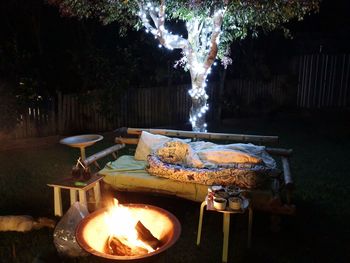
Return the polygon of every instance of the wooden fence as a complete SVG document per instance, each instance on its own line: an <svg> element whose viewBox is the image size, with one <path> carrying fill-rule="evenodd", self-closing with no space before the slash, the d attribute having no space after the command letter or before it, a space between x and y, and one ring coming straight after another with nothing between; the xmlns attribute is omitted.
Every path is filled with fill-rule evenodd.
<svg viewBox="0 0 350 263"><path fill-rule="evenodd" d="M88 92L87 94L64 94L58 93L56 99L50 98L50 104L49 108L45 108L37 106L28 108L24 113L20 115L18 125L12 134L12 138L40 137L58 134L62 135L75 133L88 132L110 131L119 127L125 126L130 127L157 127L174 125L187 122L191 105L191 99L188 93L190 85L180 85L182 86L167 87L145 88L142 89L130 88L119 94L116 98L106 99L108 106L100 104L103 97L98 90ZM271 83L264 83L257 81L246 81L238 80L227 82L226 90L235 91L235 96L239 96L245 104L250 104L257 100L260 96L267 97L271 96L276 98L276 100L282 103L281 91L279 87L282 78L278 77ZM211 105L217 83L210 83L207 88L207 92L209 96L209 104ZM208 119L213 118L213 109L208 113Z"/></svg>
<svg viewBox="0 0 350 263"><path fill-rule="evenodd" d="M18 117L18 124L9 137L14 138L41 137L43 136L70 134L75 133L109 131L121 126L138 127L156 127L173 125L187 122L191 102L188 92L190 85L171 87L162 87L138 89L130 88L113 97L106 94L101 94L101 91L93 91L86 94L58 94L56 98L49 98L44 105L33 105L24 110ZM295 83L287 76L276 76L268 82L251 80L231 80L226 82L224 93L224 99L245 106L250 106L265 101L267 105L272 104L279 106L289 103L296 107L303 108L336 108L349 107L350 88L349 87L350 55L335 55L317 54L303 56L296 58L296 66ZM207 89L209 96L209 106L213 106L213 99L218 83L210 83ZM209 120L214 116L212 109L207 116Z"/></svg>
<svg viewBox="0 0 350 263"><path fill-rule="evenodd" d="M349 107L350 101L350 86L349 88L350 81L349 77L350 67L350 54L335 55L321 54L315 54L313 55L306 55L298 58L299 79L299 83L297 91L297 106L300 108L340 108Z"/></svg>
<svg viewBox="0 0 350 263"><path fill-rule="evenodd" d="M112 130L122 126L139 127L150 127L170 125L187 121L190 104L190 99L187 95L189 87L185 85L176 87L166 88L160 87L139 89L131 88L121 93L119 97L108 103L111 105L100 105L100 100L95 100L91 98L97 98L98 91L91 92L89 95L90 99L85 100L78 95L74 94L58 95L58 101L57 105L58 109L58 130L60 134L68 133L74 131L101 131Z"/></svg>
<svg viewBox="0 0 350 263"><path fill-rule="evenodd" d="M0 139L16 139L36 137L43 137L57 134L56 116L55 105L55 98L47 98L45 105L38 103L34 103L19 113L18 117L18 121L16 126L13 131L9 134L1 134Z"/></svg>
<svg viewBox="0 0 350 263"><path fill-rule="evenodd" d="M227 82L225 89L227 91L226 94L233 94L230 96L237 96L239 99L241 105L253 105L258 101L262 99L267 99L274 102L277 105L282 105L288 99L287 97L289 93L286 81L288 81L287 76L282 75L273 77L270 81L252 80L246 80L238 79L232 80Z"/></svg>

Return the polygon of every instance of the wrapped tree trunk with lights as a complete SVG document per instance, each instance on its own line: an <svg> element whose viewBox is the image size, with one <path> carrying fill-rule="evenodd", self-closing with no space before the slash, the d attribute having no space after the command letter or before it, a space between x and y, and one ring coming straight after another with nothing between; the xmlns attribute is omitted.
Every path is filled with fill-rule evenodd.
<svg viewBox="0 0 350 263"><path fill-rule="evenodd" d="M147 32L152 34L160 43L159 45L169 49L182 49L183 58L178 63L190 72L192 88L188 91L192 99L192 105L190 111L190 120L193 131L206 132L205 112L210 108L207 103L208 97L206 90L206 79L217 56L221 28L225 11L222 9L214 10L212 16L202 18L195 16L186 22L186 27L188 34L187 40L181 36L172 33L167 30L165 26L165 0L161 0L159 7L149 3L145 5L139 4L139 10L138 14Z"/></svg>
<svg viewBox="0 0 350 263"><path fill-rule="evenodd" d="M290 31L282 25L293 19L302 20L305 15L318 10L319 6L319 0L238 0L234 1L220 0L203 1L199 0L163 0L157 1L115 0L88 1L84 0L48 0L51 4L59 6L62 15L74 15L80 18L97 17L105 23L119 22L121 33L125 33L128 28L133 27L137 29L145 28L146 32L152 35L159 42L159 46L171 49L181 49L183 57L175 63L181 66L190 73L192 87L189 91L192 101L189 118L193 131L206 132L205 115L209 108L206 90L206 80L216 59L220 60L225 68L233 61L228 57L230 44L235 40L243 39L248 35L257 36L258 32L266 32L276 29L282 29L287 37ZM184 21L187 33L186 37L169 32L165 23L168 21Z"/></svg>

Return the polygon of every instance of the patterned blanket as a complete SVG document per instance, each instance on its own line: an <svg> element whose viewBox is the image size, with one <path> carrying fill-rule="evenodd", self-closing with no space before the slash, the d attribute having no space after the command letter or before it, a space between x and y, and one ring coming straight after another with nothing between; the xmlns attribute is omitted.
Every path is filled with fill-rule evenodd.
<svg viewBox="0 0 350 263"><path fill-rule="evenodd" d="M229 165L224 168L196 168L188 167L178 164L167 163L161 160L156 154L148 155L148 165L146 168L147 172L152 175L166 178L179 181L195 183L207 185L212 185L216 184L223 185L235 185L241 188L250 189L259 188L264 184L271 174L275 174L279 170L268 168L264 165L258 164L248 164L242 163Z"/></svg>

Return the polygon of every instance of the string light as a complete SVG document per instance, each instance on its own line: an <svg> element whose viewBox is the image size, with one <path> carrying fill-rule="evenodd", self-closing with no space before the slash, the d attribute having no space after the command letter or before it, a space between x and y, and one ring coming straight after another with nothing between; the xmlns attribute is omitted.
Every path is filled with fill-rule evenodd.
<svg viewBox="0 0 350 263"><path fill-rule="evenodd" d="M145 6L141 7L141 10L137 13L141 20L145 28L145 33L151 33L155 39L159 39L161 43L157 46L160 48L164 47L171 50L175 48L181 48L184 56L179 64L184 68L190 70L192 78L197 80L188 91L191 98L198 101L201 106L197 107L191 111L190 118L189 120L193 128L206 132L207 123L203 123L205 114L209 109L207 102L208 96L205 90L207 86L206 82L208 81L207 77L211 72L211 67L207 67L205 63L207 56L214 44L219 45L221 26L218 26L215 19L219 16L223 16L225 10L217 10L212 18L209 17L203 20L198 17L186 22L186 27L190 36L193 31L197 33L194 36L198 38L198 46L195 45L194 47L189 44L189 40L184 39L182 35L178 35L167 31L164 26L164 21L167 16L164 11L166 7L164 6L154 6L151 2L147 2ZM148 17L152 18L154 25L150 24ZM203 27L198 26L204 22ZM213 65L216 66L218 62L214 62ZM215 37L212 41L212 33ZM202 125L202 128L201 128L196 125ZM148 13L152 12L152 16Z"/></svg>

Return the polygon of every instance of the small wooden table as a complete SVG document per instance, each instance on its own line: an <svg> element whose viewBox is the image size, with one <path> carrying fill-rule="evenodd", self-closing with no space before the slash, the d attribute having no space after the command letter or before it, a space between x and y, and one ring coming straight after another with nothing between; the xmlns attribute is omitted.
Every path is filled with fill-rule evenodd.
<svg viewBox="0 0 350 263"><path fill-rule="evenodd" d="M54 191L54 210L55 216L63 216L62 208L62 204L61 189L68 189L70 192L70 203L71 205L77 201L79 195L79 202L87 206L87 199L86 195L87 191L93 188L95 200L96 202L96 206L100 206L99 205L101 198L100 181L103 177L96 174L93 174L89 180L85 181L80 181L72 177L66 178L61 179L49 184L46 184L50 187L53 187Z"/></svg>
<svg viewBox="0 0 350 263"><path fill-rule="evenodd" d="M253 220L253 210L251 206L250 202L247 198L248 204L244 209L234 210L226 209L228 210L218 210L214 208L213 201L208 199L206 196L206 200L202 202L200 209L200 213L198 227L197 242L197 246L201 245L200 244L202 225L203 220L204 208L206 205L208 211L214 211L223 213L223 243L222 262L227 262L228 254L229 235L230 225L230 218L231 214L244 214L247 209L249 210L248 221L248 248L252 247L251 246L252 218Z"/></svg>

